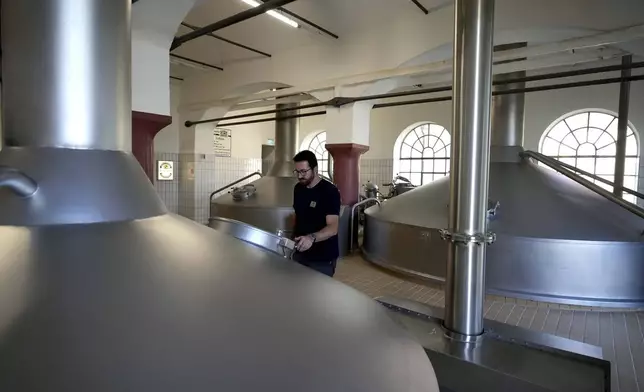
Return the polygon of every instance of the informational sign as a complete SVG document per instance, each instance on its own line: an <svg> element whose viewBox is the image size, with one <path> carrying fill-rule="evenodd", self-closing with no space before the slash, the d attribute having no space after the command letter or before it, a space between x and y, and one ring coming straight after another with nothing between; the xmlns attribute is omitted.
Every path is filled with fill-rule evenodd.
<svg viewBox="0 0 644 392"><path fill-rule="evenodd" d="M174 179L174 165L173 161L158 161L158 171L157 169L158 176L158 180L163 181L169 181Z"/></svg>
<svg viewBox="0 0 644 392"><path fill-rule="evenodd" d="M266 144L269 145L273 146L274 144L274 139L268 139Z"/></svg>
<svg viewBox="0 0 644 392"><path fill-rule="evenodd" d="M231 157L232 132L228 129L216 128L213 132L213 148L215 156L222 157Z"/></svg>

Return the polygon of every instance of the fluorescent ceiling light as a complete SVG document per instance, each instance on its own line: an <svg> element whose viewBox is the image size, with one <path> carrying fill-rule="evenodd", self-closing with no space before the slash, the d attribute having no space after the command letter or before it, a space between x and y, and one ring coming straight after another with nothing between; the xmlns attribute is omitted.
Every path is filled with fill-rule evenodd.
<svg viewBox="0 0 644 392"><path fill-rule="evenodd" d="M270 10L265 13L275 18L292 27L297 28L299 27L299 24L293 20L285 16L281 13L277 11L273 10ZM253 7L256 7L260 5L259 1L253 0L241 0L245 3Z"/></svg>

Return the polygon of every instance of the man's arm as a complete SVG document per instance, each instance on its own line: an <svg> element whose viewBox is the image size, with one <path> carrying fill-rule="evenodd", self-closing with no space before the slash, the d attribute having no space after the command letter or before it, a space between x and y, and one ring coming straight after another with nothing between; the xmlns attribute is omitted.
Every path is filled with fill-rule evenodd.
<svg viewBox="0 0 644 392"><path fill-rule="evenodd" d="M340 193L334 186L329 193L328 191L328 202L325 209L326 217L326 226L321 230L315 233L313 233L315 237L315 242L324 241L338 234L339 217L341 202Z"/></svg>

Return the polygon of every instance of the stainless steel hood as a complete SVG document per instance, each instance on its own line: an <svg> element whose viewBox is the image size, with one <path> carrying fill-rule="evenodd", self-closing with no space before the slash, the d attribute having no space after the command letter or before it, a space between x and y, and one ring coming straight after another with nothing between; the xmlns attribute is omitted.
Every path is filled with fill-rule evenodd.
<svg viewBox="0 0 644 392"><path fill-rule="evenodd" d="M644 220L560 174L519 157L522 148L524 103L522 94L496 95L492 112L492 139L489 196L492 205L499 204L488 224L490 231L496 233L498 239L487 248L486 287L488 292L506 296L545 301L596 306L640 307L644 305L644 285L639 277L644 276ZM395 270L442 283L445 279L448 243L442 240L439 231L448 226L449 176L386 201L380 209L376 206L367 209L363 250L370 261ZM499 77L517 78L523 75L510 74ZM510 89L522 87L515 84L501 87Z"/></svg>
<svg viewBox="0 0 644 392"><path fill-rule="evenodd" d="M3 0L2 4L3 90L5 147L0 154L0 390L5 391L321 391L437 391L436 378L425 352L378 304L355 290L286 259L167 212L130 151L130 0Z"/></svg>

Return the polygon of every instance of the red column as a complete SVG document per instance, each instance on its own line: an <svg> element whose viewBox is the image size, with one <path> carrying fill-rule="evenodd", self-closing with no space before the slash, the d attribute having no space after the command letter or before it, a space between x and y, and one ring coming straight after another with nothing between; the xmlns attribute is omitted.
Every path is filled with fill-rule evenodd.
<svg viewBox="0 0 644 392"><path fill-rule="evenodd" d="M154 154L154 138L159 131L164 128L172 122L172 117L167 115L163 115L133 111L132 114L132 152L139 162L150 180L154 182L155 171Z"/></svg>
<svg viewBox="0 0 644 392"><path fill-rule="evenodd" d="M326 144L326 148L333 158L333 179L340 193L343 205L352 205L359 201L360 184L359 169L359 164L361 155L368 151L369 147L364 145L349 143L343 143L341 144Z"/></svg>

